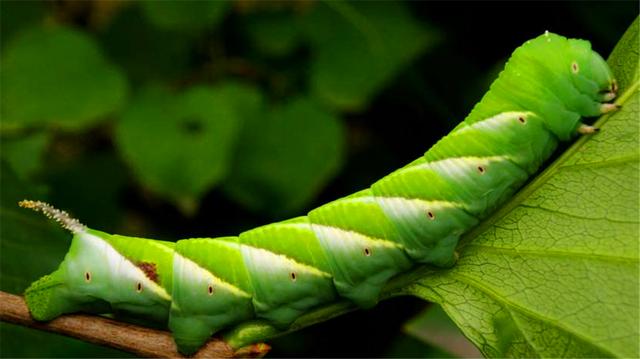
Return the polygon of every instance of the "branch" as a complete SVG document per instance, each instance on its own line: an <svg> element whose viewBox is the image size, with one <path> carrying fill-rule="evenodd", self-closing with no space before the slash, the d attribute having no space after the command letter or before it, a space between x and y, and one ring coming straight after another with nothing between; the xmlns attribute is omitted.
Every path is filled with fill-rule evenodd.
<svg viewBox="0 0 640 359"><path fill-rule="evenodd" d="M82 314L68 314L47 322L40 322L33 320L22 297L0 291L0 321L4 321L72 337L85 341L126 351L142 357L157 357L184 358L178 351L170 332L148 328L109 319L101 316ZM343 300L320 307L302 315L286 331L281 331L263 321L252 321L241 324L224 333L222 338L211 338L193 357L197 358L214 357L222 358L259 357L266 355L270 348L267 344L251 344L255 342L277 337L349 312L357 308L352 304ZM424 275L425 266L396 277L386 286L381 296L381 300L400 295L414 295L411 284ZM234 348L240 348L234 352Z"/></svg>
<svg viewBox="0 0 640 359"><path fill-rule="evenodd" d="M142 357L156 357L179 358L185 357L178 352L170 332L152 329L116 321L99 316L79 314L65 315L45 323L33 320L23 299L19 296L0 291L0 320L73 337L85 341L126 351ZM269 350L269 346L265 344L257 344L248 346L235 351L224 341L217 338L212 338L192 357L199 358L263 357Z"/></svg>

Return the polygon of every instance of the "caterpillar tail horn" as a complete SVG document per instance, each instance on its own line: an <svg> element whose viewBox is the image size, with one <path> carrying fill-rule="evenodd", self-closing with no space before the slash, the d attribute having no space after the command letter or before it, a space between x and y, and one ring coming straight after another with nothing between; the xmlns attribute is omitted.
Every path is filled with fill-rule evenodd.
<svg viewBox="0 0 640 359"><path fill-rule="evenodd" d="M34 319L42 321L50 320L62 314L77 311L77 305L83 306L83 303L76 298L69 290L65 284L66 270L62 265L59 269L48 275L44 276L30 285L24 293L25 299ZM64 228L76 235L86 231L86 227L76 219L70 216L67 212L57 209L49 204L41 201L23 200L18 203L20 207L31 209L35 211L43 213L47 217L56 221ZM95 308L96 306L103 307L107 303L95 303L87 308L87 310L95 309L100 310L104 308Z"/></svg>
<svg viewBox="0 0 640 359"><path fill-rule="evenodd" d="M86 231L86 227L78 220L70 216L67 212L60 210L45 202L29 200L23 200L17 203L21 207L31 209L37 212L41 212L47 217L56 221L64 228L75 234L77 233Z"/></svg>

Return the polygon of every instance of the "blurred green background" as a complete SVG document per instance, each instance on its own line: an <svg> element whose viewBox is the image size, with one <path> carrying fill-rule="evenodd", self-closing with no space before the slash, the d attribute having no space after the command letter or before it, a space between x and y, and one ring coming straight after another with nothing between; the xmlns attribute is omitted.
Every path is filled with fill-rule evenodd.
<svg viewBox="0 0 640 359"><path fill-rule="evenodd" d="M373 181L417 157L464 118L486 90L516 46L546 30L591 41L595 49L606 57L638 12L637 2L545 2L527 3L280 1L5 1L1 1L0 126L1 181L0 234L0 290L20 294L31 281L55 268L68 248L68 235L46 220L15 206L23 198L45 200L70 212L88 226L108 232L170 240L193 237L232 235L261 224L303 214L317 205L366 187ZM375 309L353 313L273 341L272 356L448 357L477 355L437 308L408 297L383 302ZM1 356L122 356L127 354L3 323L0 327Z"/></svg>

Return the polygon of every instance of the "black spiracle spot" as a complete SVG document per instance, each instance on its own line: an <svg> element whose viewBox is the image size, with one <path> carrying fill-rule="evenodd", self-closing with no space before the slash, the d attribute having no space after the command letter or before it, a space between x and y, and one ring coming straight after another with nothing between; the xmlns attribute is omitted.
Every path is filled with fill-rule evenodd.
<svg viewBox="0 0 640 359"><path fill-rule="evenodd" d="M427 211L427 216L430 220L434 220L435 219L435 215L434 212L430 211Z"/></svg>

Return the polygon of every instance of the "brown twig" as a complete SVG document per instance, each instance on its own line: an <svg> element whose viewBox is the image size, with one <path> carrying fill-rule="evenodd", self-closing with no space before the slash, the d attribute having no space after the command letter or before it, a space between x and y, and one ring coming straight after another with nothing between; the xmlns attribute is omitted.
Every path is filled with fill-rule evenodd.
<svg viewBox="0 0 640 359"><path fill-rule="evenodd" d="M98 316L79 314L66 315L45 323L33 320L22 297L0 291L0 320L60 334L80 339L89 342L119 349L144 357L184 358L178 351L170 333L165 331L157 330L116 321ZM263 357L270 348L264 344L251 345L235 351L221 339L213 338L202 347L193 357L200 358Z"/></svg>

